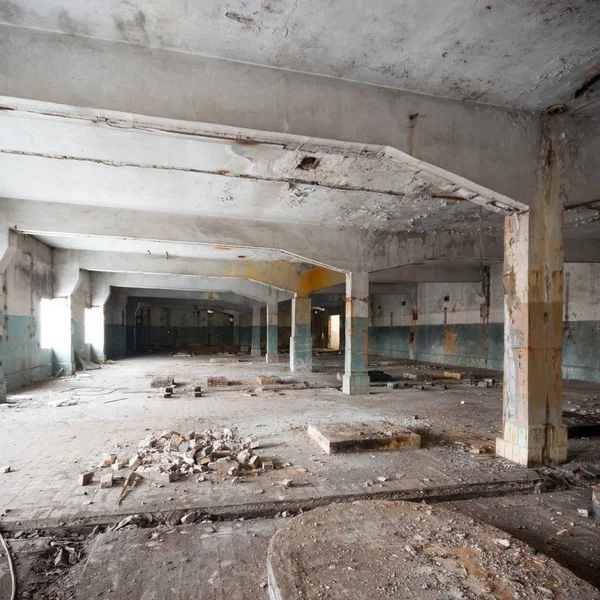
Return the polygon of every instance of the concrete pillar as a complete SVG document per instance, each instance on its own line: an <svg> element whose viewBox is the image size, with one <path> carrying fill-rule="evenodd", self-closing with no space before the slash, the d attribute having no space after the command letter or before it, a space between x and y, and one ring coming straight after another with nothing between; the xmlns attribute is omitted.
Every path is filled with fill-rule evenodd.
<svg viewBox="0 0 600 600"><path fill-rule="evenodd" d="M562 423L562 403L563 273L562 204L550 193L549 198L557 201L533 203L528 213L512 215L506 218L505 235L504 291L505 297L503 419L503 437L497 439L496 450L498 455L525 466L564 461L567 455L567 432Z"/></svg>
<svg viewBox="0 0 600 600"><path fill-rule="evenodd" d="M267 346L266 363L275 363L279 361L278 350L278 301L274 301L267 304Z"/></svg>
<svg viewBox="0 0 600 600"><path fill-rule="evenodd" d="M233 346L240 346L240 314L233 314Z"/></svg>
<svg viewBox="0 0 600 600"><path fill-rule="evenodd" d="M76 371L75 356L75 335L73 323L73 297L80 283L81 278L78 251L55 249L52 251L53 273L53 290L54 340L52 349L54 354L57 371L62 369L65 374L72 374Z"/></svg>
<svg viewBox="0 0 600 600"><path fill-rule="evenodd" d="M251 325L250 327L251 320L250 313L242 313L240 316L240 352L245 353L249 352L250 346L250 335Z"/></svg>
<svg viewBox="0 0 600 600"><path fill-rule="evenodd" d="M16 233L10 230L5 222L0 224L0 350L5 337L5 315L4 274L8 266L16 253L17 241ZM5 403L7 399L6 381L4 371L4 367L2 359L3 353L0 351L0 403Z"/></svg>
<svg viewBox="0 0 600 600"><path fill-rule="evenodd" d="M343 378L343 392L349 395L368 394L370 387L368 372L368 330L369 308L369 282L368 273L362 272L358 273L354 272L346 275L345 341L345 372Z"/></svg>
<svg viewBox="0 0 600 600"><path fill-rule="evenodd" d="M128 349L127 343L128 327L128 318L131 331L134 323L133 313L128 302L128 296L126 292L115 287L108 298L103 305L104 327L104 348L105 358L117 359L124 357ZM94 346L95 354L99 355Z"/></svg>
<svg viewBox="0 0 600 600"><path fill-rule="evenodd" d="M86 310L85 335L91 346L91 357L93 362L104 363L106 360L106 315L107 305L111 292L110 286L102 284L98 286L95 278L91 276L90 280L91 302L91 307Z"/></svg>
<svg viewBox="0 0 600 600"><path fill-rule="evenodd" d="M252 339L251 356L261 356L261 338L260 334L261 326L261 310L260 306L254 306L252 313Z"/></svg>
<svg viewBox="0 0 600 600"><path fill-rule="evenodd" d="M312 345L311 322L311 299L307 297L296 297L292 299L292 335L290 339L290 370L293 372L308 372L312 371Z"/></svg>

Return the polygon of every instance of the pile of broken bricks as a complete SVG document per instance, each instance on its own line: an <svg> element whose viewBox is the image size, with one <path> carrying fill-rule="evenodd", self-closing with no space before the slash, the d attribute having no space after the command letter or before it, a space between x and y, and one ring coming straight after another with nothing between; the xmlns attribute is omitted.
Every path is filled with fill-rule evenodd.
<svg viewBox="0 0 600 600"><path fill-rule="evenodd" d="M259 443L251 438L240 438L238 430L225 428L222 432L207 430L200 433L192 432L185 435L172 431L165 431L158 436L153 433L139 442L135 455L126 460L118 458L116 454L105 454L98 467L103 469L100 482L100 488L111 488L116 479L125 479L124 489L130 486L137 477L161 484L176 481L183 476L198 475L198 482L204 481L207 474L214 473L226 478L230 477L235 478L256 472L263 467L261 458L253 451L259 447ZM83 486L90 484L94 477L94 472L90 471L79 475L79 484Z"/></svg>

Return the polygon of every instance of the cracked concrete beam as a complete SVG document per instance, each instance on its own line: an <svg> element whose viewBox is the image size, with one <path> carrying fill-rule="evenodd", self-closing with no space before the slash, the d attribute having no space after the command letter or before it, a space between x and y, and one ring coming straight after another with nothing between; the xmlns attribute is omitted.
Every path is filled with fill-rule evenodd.
<svg viewBox="0 0 600 600"><path fill-rule="evenodd" d="M126 273L169 274L176 275L191 275L209 277L243 278L265 284L285 291L296 292L301 280L299 265L293 265L286 261L274 261L264 262L245 260L207 260L177 256L149 255L137 253L102 252L79 250L80 267L92 271L104 271Z"/></svg>
<svg viewBox="0 0 600 600"><path fill-rule="evenodd" d="M90 272L90 280L95 286L109 285L115 287L128 287L147 288L153 290L178 290L202 292L206 291L223 292L232 292L249 297L264 303L274 299L281 301L291 298L292 294L252 281L232 278L222 278L181 275L147 274L114 273L108 272Z"/></svg>

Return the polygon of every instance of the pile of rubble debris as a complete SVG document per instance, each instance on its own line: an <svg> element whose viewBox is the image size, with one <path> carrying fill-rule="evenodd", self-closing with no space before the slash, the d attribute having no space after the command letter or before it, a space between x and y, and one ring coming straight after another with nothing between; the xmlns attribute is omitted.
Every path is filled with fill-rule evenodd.
<svg viewBox="0 0 600 600"><path fill-rule="evenodd" d="M104 454L102 462L97 466L112 469L101 476L101 487L113 487L113 472L128 472L126 479L138 477L159 483L169 483L177 480L182 476L198 475L198 481L205 481L205 474L215 473L224 477L238 477L255 472L263 467L261 459L254 451L259 447L259 443L251 438L241 438L236 428L226 428L222 431L206 430L200 433L191 432L184 435L174 431L165 431L158 435L152 433L139 442L136 454L127 460L119 459L116 454ZM93 479L93 472L80 474L80 485L88 485Z"/></svg>

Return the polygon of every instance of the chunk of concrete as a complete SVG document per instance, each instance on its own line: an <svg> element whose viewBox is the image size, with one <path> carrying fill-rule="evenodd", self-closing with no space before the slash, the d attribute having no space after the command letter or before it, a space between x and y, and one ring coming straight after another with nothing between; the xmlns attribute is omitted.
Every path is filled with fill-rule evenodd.
<svg viewBox="0 0 600 600"><path fill-rule="evenodd" d="M402 377L409 380L416 381L426 381L430 379L431 378L427 375L423 373L413 373L405 372L407 373L403 373Z"/></svg>
<svg viewBox="0 0 600 600"><path fill-rule="evenodd" d="M600 484L597 484L592 490L592 513L595 520L600 521Z"/></svg>
<svg viewBox="0 0 600 600"><path fill-rule="evenodd" d="M349 423L328 423L309 425L307 432L309 437L319 445L327 454L346 453L386 450L400 450L420 448L420 435L401 427L396 427L384 422L351 422Z"/></svg>
<svg viewBox="0 0 600 600"><path fill-rule="evenodd" d="M181 518L180 522L185 525L189 524L193 524L196 520L196 513L194 512L190 512L186 514Z"/></svg>
<svg viewBox="0 0 600 600"><path fill-rule="evenodd" d="M0 467L0 473L7 473L11 472L11 468L12 469L10 465L5 465L7 466Z"/></svg>
<svg viewBox="0 0 600 600"><path fill-rule="evenodd" d="M547 598L578 600L600 599L600 591L548 557L533 554L532 549L524 543L489 525L477 522L463 514L440 507L406 502L384 502L362 501L349 504L333 504L312 510L292 519L279 529L271 539L267 555L267 573L270 598L278 600L296 600L300 598L348 598L350 589L354 599L389 598L418 598L437 599L466 596L482 598L495 595L479 591L489 589L491 581L500 583L501 591L496 597L541 600ZM410 589L403 583L410 578ZM468 537L469 543L458 541ZM498 539L509 543L497 544Z"/></svg>
<svg viewBox="0 0 600 600"><path fill-rule="evenodd" d="M86 486L90 484L93 480L94 473L90 471L91 472L85 472L80 474L78 478L78 484L81 486Z"/></svg>
<svg viewBox="0 0 600 600"><path fill-rule="evenodd" d="M274 385L278 383L278 378L274 376L265 375L261 375L257 377L258 386L259 385L261 386L266 385Z"/></svg>
<svg viewBox="0 0 600 600"><path fill-rule="evenodd" d="M135 471L141 464L141 459L139 455L133 456L130 460L128 465L130 470Z"/></svg>
<svg viewBox="0 0 600 600"><path fill-rule="evenodd" d="M471 379L473 378L473 374L457 372L447 371L444 372L444 377L446 378L450 378L459 380L466 379Z"/></svg>
<svg viewBox="0 0 600 600"><path fill-rule="evenodd" d="M113 485L113 472L109 472L102 475L100 485L101 489L107 489L112 487Z"/></svg>
<svg viewBox="0 0 600 600"><path fill-rule="evenodd" d="M207 380L207 385L210 387L225 387L229 385L228 379L225 377L209 377Z"/></svg>
<svg viewBox="0 0 600 600"><path fill-rule="evenodd" d="M151 387L156 388L165 388L170 386L174 386L174 376L164 376L162 377L156 377L152 379L151 383Z"/></svg>

